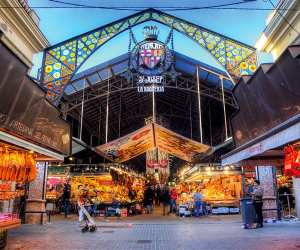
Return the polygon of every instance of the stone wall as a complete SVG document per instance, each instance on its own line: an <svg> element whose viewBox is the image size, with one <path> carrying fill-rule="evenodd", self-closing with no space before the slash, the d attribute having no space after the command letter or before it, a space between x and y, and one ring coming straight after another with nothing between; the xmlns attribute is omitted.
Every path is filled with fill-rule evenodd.
<svg viewBox="0 0 300 250"><path fill-rule="evenodd" d="M47 171L48 163L44 162L37 162L36 166L37 168L37 175L36 179L32 182L30 183L27 203L26 204L26 223L29 224L41 224L45 223L46 219L45 208L45 203L46 185Z"/></svg>
<svg viewBox="0 0 300 250"><path fill-rule="evenodd" d="M276 167L268 166L258 166L257 169L257 177L260 181L260 185L262 186L264 190L263 201L263 215L265 219L278 218L278 211L277 192L276 171Z"/></svg>

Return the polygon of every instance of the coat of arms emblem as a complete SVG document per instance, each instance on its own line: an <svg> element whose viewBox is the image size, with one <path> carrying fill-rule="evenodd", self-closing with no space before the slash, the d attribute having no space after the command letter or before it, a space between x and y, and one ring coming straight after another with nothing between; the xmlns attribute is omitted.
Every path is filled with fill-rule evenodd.
<svg viewBox="0 0 300 250"><path fill-rule="evenodd" d="M139 55L140 65L143 66L144 66L150 69L154 69L160 63L163 61L164 61L164 54L165 52L164 45L159 43L155 41L151 42L146 41L146 42L140 45L139 50Z"/></svg>
<svg viewBox="0 0 300 250"><path fill-rule="evenodd" d="M159 32L157 26L145 26L144 29L144 35L145 39L141 42L137 43L133 49L130 53L129 63L129 67L132 77L136 79L139 92L149 92L153 91L158 92L164 92L164 84L168 76L175 78L177 75L174 68L174 61L173 52L169 49L167 45L171 38L173 33L171 32L166 42L164 43L158 40L158 34ZM132 36L134 41L137 40ZM131 41L129 47L129 49L131 45Z"/></svg>

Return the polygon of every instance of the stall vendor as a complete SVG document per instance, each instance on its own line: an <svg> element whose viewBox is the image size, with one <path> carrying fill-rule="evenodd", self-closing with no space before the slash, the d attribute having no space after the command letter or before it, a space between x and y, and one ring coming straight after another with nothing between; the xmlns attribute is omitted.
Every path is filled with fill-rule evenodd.
<svg viewBox="0 0 300 250"><path fill-rule="evenodd" d="M195 194L193 196L194 201L195 213L196 217L199 217L200 216L200 212L202 204L202 194L200 192L200 188L197 188Z"/></svg>

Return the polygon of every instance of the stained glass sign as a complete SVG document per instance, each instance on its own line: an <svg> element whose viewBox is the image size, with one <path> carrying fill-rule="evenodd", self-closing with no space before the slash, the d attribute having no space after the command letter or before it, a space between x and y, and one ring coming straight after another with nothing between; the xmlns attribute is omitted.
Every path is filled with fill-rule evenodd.
<svg viewBox="0 0 300 250"><path fill-rule="evenodd" d="M257 66L256 49L250 46L205 28L163 12L153 9L148 9L132 15L70 39L48 48L44 52L44 61L42 69L42 85L47 89L47 96L54 104L58 104L64 90L76 72L93 53L107 42L122 32L128 30L132 27L148 21L154 21L167 26L187 36L209 52L227 71L234 80L238 79L242 75L247 75L251 74L255 71ZM145 54L143 62L149 66L158 64L163 55L159 48L153 50L149 56ZM151 47L152 45L148 44L143 47Z"/></svg>

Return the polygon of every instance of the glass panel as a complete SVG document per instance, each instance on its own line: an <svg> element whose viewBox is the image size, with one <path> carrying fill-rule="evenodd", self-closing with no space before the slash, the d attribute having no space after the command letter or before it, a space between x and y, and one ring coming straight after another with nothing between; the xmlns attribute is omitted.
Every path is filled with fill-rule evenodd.
<svg viewBox="0 0 300 250"><path fill-rule="evenodd" d="M84 80L82 80L84 79L80 80L76 82L73 83L73 85L76 89L78 91L82 89L83 89L84 84Z"/></svg>
<svg viewBox="0 0 300 250"><path fill-rule="evenodd" d="M128 62L127 60L125 61L113 66L113 72L116 74L118 74L124 71L128 68Z"/></svg>
<svg viewBox="0 0 300 250"><path fill-rule="evenodd" d="M89 81L90 79L91 84L95 85L93 84L95 84L101 80L98 75L99 74L94 74L88 77Z"/></svg>
<svg viewBox="0 0 300 250"><path fill-rule="evenodd" d="M64 92L68 95L69 95L75 92L75 90L71 84L66 87Z"/></svg>

